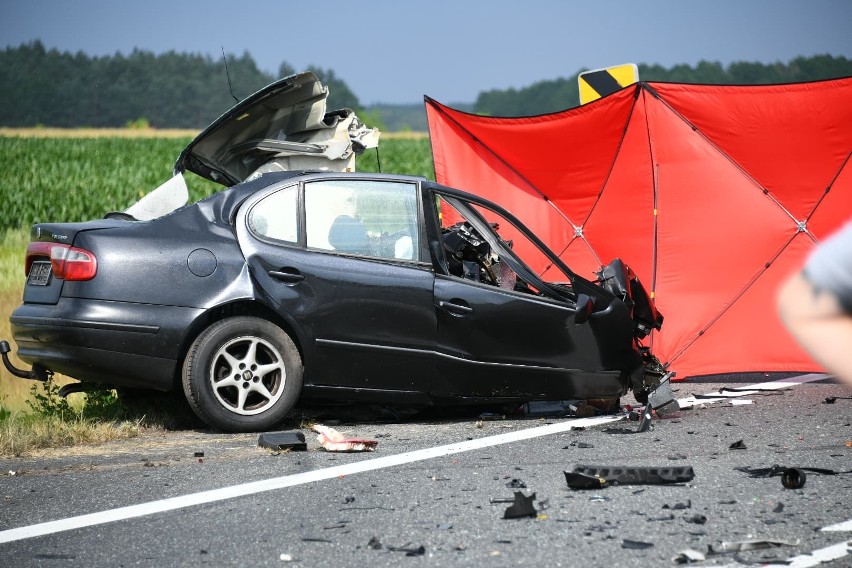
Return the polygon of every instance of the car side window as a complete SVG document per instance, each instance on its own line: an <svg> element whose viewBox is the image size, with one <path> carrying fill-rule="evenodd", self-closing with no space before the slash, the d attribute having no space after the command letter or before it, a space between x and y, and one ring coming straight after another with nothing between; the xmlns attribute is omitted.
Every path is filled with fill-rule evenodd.
<svg viewBox="0 0 852 568"><path fill-rule="evenodd" d="M543 281L570 286L570 277L549 261L541 249L531 241L507 219L498 213L475 204L469 204L482 219L489 224L492 232L507 250L505 254L514 256L519 263L530 270L526 279L515 271L502 256L503 252L493 248L478 232L469 219L443 197L439 196L436 203L440 224L447 271L451 276L516 292L541 295L532 280L538 275ZM539 267L538 271L530 267Z"/></svg>
<svg viewBox="0 0 852 568"><path fill-rule="evenodd" d="M251 210L248 216L248 226L257 235L271 239L292 243L298 243L298 185L293 185L275 192L258 202Z"/></svg>
<svg viewBox="0 0 852 568"><path fill-rule="evenodd" d="M305 183L305 215L307 246L311 248L369 257L399 260L419 260L419 226L417 209L416 186L412 183L371 180L329 180Z"/></svg>

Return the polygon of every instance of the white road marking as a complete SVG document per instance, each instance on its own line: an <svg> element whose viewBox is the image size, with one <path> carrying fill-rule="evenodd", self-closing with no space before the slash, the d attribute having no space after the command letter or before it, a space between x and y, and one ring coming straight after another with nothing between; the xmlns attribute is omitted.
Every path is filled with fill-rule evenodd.
<svg viewBox="0 0 852 568"><path fill-rule="evenodd" d="M793 557L789 558L781 564L760 564L764 568L808 568L817 566L823 563L842 558L848 555L852 547L852 542L845 541ZM741 564L736 565L741 567Z"/></svg>
<svg viewBox="0 0 852 568"><path fill-rule="evenodd" d="M622 415L568 420L537 427L457 443L365 460L354 463L211 490L155 501L11 529L0 531L0 544L159 513L288 487L436 458L568 431L572 428L594 426L623 420Z"/></svg>
<svg viewBox="0 0 852 568"><path fill-rule="evenodd" d="M852 531L852 518L850 520L832 525L819 529L822 531L829 532L833 532Z"/></svg>

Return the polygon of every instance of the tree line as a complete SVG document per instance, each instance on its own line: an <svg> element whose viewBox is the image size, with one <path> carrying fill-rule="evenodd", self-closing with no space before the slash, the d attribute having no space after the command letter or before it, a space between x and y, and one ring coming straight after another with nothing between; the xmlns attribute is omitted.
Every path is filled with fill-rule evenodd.
<svg viewBox="0 0 852 568"><path fill-rule="evenodd" d="M104 127L151 126L157 128L202 129L234 104L267 84L298 71L286 62L282 62L275 76L260 70L249 53L218 58L196 54L170 51L159 55L143 50L135 50L128 55L94 56L46 49L39 40L0 51L0 127ZM771 64L737 62L724 66L717 62L702 61L695 66L678 65L668 69L658 65L639 64L639 78L644 81L738 85L804 82L852 76L852 61L842 56L820 55ZM461 110L492 116L530 116L563 110L579 105L578 73L570 77L541 81L524 88L482 91L473 104L447 103ZM363 109L357 97L332 69L309 67L329 88L328 109L353 108L370 125L385 130L427 130L423 103L404 105L375 105Z"/></svg>
<svg viewBox="0 0 852 568"><path fill-rule="evenodd" d="M75 54L46 49L39 40L11 48L0 51L0 125L10 127L30 127L40 125L51 127L122 127L141 122L152 127L199 129L208 125L235 104L235 99L242 99L275 80L297 72L287 62L281 63L277 76L262 72L248 53L220 58L172 51L159 55L143 50L135 50L127 56L118 53L112 56L92 57L80 52ZM310 67L329 88L329 109L361 107L357 98L332 70Z"/></svg>
<svg viewBox="0 0 852 568"><path fill-rule="evenodd" d="M680 65L667 69L659 65L637 64L640 81L726 85L778 84L817 81L852 76L852 61L842 56L820 55L811 57L798 57L785 64L780 62L768 65L750 62L735 62L725 66L717 62L700 61L695 67ZM571 77L542 81L521 89L493 90L481 92L475 101L473 112L493 116L509 117L530 116L560 111L579 105L579 88L577 79L581 71Z"/></svg>

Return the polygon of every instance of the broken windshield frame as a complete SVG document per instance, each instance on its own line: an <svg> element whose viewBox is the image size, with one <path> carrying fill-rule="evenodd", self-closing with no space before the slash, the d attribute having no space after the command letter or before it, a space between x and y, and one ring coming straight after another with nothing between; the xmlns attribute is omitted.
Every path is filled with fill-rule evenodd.
<svg viewBox="0 0 852 568"><path fill-rule="evenodd" d="M574 273L536 236L517 219L507 211L474 198L467 197L463 199L439 190L434 192L460 213L479 235L485 240L501 261L505 262L520 278L539 291L554 299L575 305L577 297L572 285L576 282L585 281ZM546 282L522 260L509 244L503 240L489 221L476 208L480 207L497 216L508 223L526 239L571 281L560 285Z"/></svg>

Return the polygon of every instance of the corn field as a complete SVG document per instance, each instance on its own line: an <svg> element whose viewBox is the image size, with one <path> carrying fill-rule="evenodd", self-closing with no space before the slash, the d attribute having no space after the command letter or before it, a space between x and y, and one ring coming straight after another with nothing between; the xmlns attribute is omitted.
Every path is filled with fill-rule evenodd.
<svg viewBox="0 0 852 568"><path fill-rule="evenodd" d="M174 162L191 137L163 138L141 137L50 137L0 136L0 231L25 228L36 222L71 222L101 218L107 212L124 210L149 191L157 187L171 176ZM419 175L434 179L430 145L427 136L383 139L378 150L368 150L356 160L356 170L367 172L379 171ZM190 197L194 201L223 188L191 174L186 174Z"/></svg>

